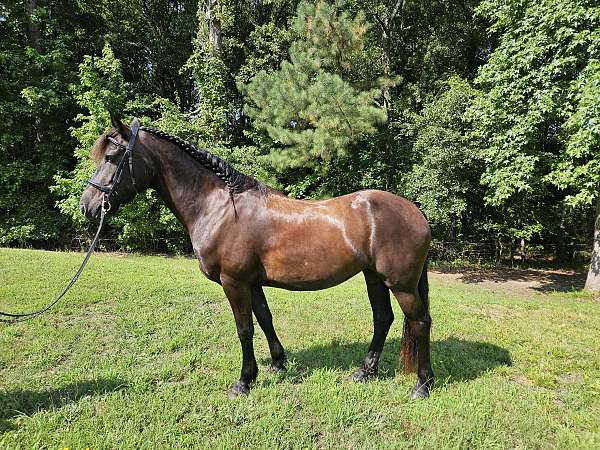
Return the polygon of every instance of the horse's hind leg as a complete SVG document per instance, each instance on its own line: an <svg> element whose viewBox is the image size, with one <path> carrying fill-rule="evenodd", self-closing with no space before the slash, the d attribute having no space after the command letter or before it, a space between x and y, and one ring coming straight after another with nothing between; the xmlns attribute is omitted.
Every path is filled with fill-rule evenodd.
<svg viewBox="0 0 600 450"><path fill-rule="evenodd" d="M364 271L368 294L373 314L374 334L368 352L363 361L362 366L353 373L350 379L354 381L362 381L377 374L379 359L384 346L385 340L394 318L393 312L391 307L389 291L378 275L370 271Z"/></svg>
<svg viewBox="0 0 600 450"><path fill-rule="evenodd" d="M256 286L252 288L252 309L257 320L267 339L272 359L272 370L275 371L286 370L284 365L286 358L284 350L275 332L272 321L272 315L268 306L263 290L261 286Z"/></svg>
<svg viewBox="0 0 600 450"><path fill-rule="evenodd" d="M391 289L405 315L401 358L404 363L406 372L414 372L415 359L417 359L417 382L412 394L412 399L429 397L429 391L434 382L434 377L430 361L430 336L431 318L429 314L427 288L422 285L427 282L426 277L424 283L422 274L418 292L412 292L392 287Z"/></svg>

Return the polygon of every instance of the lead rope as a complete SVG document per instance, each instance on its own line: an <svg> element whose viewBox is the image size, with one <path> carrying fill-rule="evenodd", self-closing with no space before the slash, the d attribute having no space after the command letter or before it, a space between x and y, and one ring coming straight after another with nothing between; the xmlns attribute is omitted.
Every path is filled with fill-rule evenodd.
<svg viewBox="0 0 600 450"><path fill-rule="evenodd" d="M104 226L106 213L111 207L105 195L101 211L101 216L99 226L81 265L66 287L63 290L52 302L42 308L32 312L19 314L15 314L3 312L0 311L0 322L12 324L32 319L44 313L54 306L71 288L76 282L83 271L89 259L95 248L100 236L103 226Z"/></svg>

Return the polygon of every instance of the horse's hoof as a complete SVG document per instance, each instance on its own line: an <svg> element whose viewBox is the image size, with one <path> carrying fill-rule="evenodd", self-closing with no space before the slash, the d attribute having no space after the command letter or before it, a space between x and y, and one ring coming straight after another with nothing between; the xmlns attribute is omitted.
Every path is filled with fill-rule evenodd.
<svg viewBox="0 0 600 450"><path fill-rule="evenodd" d="M272 365L269 370L271 373L276 374L282 374L286 372L287 370L286 366L282 364L280 365Z"/></svg>
<svg viewBox="0 0 600 450"><path fill-rule="evenodd" d="M359 368L351 375L346 378L346 380L353 382L362 382L366 381L371 378L372 378L376 375L376 371L370 371L366 370L363 368Z"/></svg>
<svg viewBox="0 0 600 450"><path fill-rule="evenodd" d="M428 398L430 394L429 393L429 389L427 385L425 384L419 384L412 390L411 400L415 401L416 400Z"/></svg>
<svg viewBox="0 0 600 450"><path fill-rule="evenodd" d="M250 389L248 385L238 380L230 389L228 395L229 399L233 400L241 395L248 395L250 391Z"/></svg>

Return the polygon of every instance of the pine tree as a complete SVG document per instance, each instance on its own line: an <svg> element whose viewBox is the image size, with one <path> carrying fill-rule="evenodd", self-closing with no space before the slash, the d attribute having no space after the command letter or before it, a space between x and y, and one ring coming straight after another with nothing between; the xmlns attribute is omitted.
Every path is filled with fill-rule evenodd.
<svg viewBox="0 0 600 450"><path fill-rule="evenodd" d="M282 147L273 155L281 165L298 166L313 166L336 155L343 155L351 145L365 136L374 132L378 123L386 122L385 110L375 104L376 99L381 96L381 88L376 80L361 79L358 70L364 59L364 38L368 26L361 12L354 17L342 10L342 2L337 1L332 5L320 0L315 4L304 2L300 4L292 24L292 30L296 37L289 50L289 60L281 63L279 70L271 73L260 71L244 89L248 100L247 110L256 128L264 130Z"/></svg>

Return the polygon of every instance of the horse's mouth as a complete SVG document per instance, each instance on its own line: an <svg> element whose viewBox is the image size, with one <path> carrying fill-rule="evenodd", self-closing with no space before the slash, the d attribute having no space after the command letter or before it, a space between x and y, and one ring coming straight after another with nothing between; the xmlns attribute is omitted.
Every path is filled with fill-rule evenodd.
<svg viewBox="0 0 600 450"><path fill-rule="evenodd" d="M100 218L102 213L102 205L97 206L90 208L83 204L80 204L80 211L83 216L90 220L95 220ZM117 211L120 205L110 205L110 207L105 209L105 215L110 216L114 215Z"/></svg>

